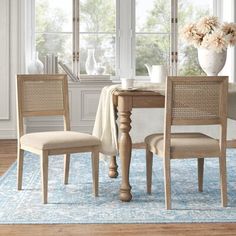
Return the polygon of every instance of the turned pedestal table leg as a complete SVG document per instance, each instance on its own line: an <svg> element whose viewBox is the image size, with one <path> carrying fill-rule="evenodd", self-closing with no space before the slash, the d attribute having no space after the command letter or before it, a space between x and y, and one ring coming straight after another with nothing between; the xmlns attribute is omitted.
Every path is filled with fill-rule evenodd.
<svg viewBox="0 0 236 236"><path fill-rule="evenodd" d="M132 143L131 138L129 132L131 129L131 119L130 119L132 107L132 97L126 96L119 96L118 99L118 108L120 120L120 129L121 135L119 145L119 151L121 160L122 180L122 181L120 189L120 200L128 202L132 199L131 191L131 187L129 183L129 173L131 157Z"/></svg>
<svg viewBox="0 0 236 236"><path fill-rule="evenodd" d="M116 160L116 156L111 156L110 158L109 173L109 177L111 178L115 178L119 175L118 170L117 172L118 166ZM117 113L117 109L115 109L115 117L116 121L118 117ZM117 136L118 134L118 129L117 124L116 122Z"/></svg>

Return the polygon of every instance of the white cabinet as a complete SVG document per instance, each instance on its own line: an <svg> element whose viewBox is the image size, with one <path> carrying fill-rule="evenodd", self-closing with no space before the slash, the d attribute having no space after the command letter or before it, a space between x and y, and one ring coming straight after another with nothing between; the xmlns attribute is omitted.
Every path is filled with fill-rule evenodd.
<svg viewBox="0 0 236 236"><path fill-rule="evenodd" d="M69 85L70 99L71 124L72 130L91 133L93 128L95 118L99 100L101 91L104 86L110 85L113 83L109 81L107 82L101 82L91 81L93 82L88 82L74 83Z"/></svg>

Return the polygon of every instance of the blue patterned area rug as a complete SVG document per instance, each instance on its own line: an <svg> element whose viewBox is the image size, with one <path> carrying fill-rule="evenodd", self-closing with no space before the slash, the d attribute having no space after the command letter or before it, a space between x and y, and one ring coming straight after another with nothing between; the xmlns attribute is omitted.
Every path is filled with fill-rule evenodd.
<svg viewBox="0 0 236 236"><path fill-rule="evenodd" d="M172 160L172 202L173 210L165 211L162 162L160 158L154 158L153 191L152 195L146 195L145 162L145 154L144 150L134 150L131 164L130 181L132 188L133 200L128 203L119 202L119 189L121 178L111 179L107 175L109 162L101 159L100 164L100 176L99 197L95 198L92 194L91 167L91 162L88 154L80 154L72 155L71 162L71 168L69 182L67 186L63 185L63 156L50 157L49 168L49 194L48 199L49 203L44 206L41 202L40 165L39 158L29 153L25 155L23 183L23 191L16 191L16 162L0 180L0 224L46 224L69 223L179 223L202 222L236 222L236 151L232 150L227 150L228 186L228 193L229 203L227 208L222 208L220 204L219 178L218 163L217 159L206 159L205 163L204 186L204 192L199 193L197 189L197 160Z"/></svg>

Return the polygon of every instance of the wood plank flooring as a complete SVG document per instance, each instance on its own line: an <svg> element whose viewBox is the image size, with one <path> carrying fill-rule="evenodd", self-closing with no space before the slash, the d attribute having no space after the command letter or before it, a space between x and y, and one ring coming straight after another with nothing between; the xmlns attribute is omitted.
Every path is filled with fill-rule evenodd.
<svg viewBox="0 0 236 236"><path fill-rule="evenodd" d="M223 236L227 235L236 236L236 223L211 223L209 224L74 224L42 225L0 225L0 236L70 236L78 236L83 235L90 236L98 236L102 235L109 236L139 236L143 235L148 236L209 236ZM16 159L16 140L0 140L0 176L4 173Z"/></svg>

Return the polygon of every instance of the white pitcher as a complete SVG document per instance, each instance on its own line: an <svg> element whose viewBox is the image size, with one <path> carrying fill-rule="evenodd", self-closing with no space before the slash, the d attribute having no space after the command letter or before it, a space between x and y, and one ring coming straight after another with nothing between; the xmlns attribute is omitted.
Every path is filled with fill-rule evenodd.
<svg viewBox="0 0 236 236"><path fill-rule="evenodd" d="M152 66L148 64L145 64L146 67L148 71L150 77L150 81L153 83L165 83L167 75L167 70L165 66L163 65L152 65Z"/></svg>

